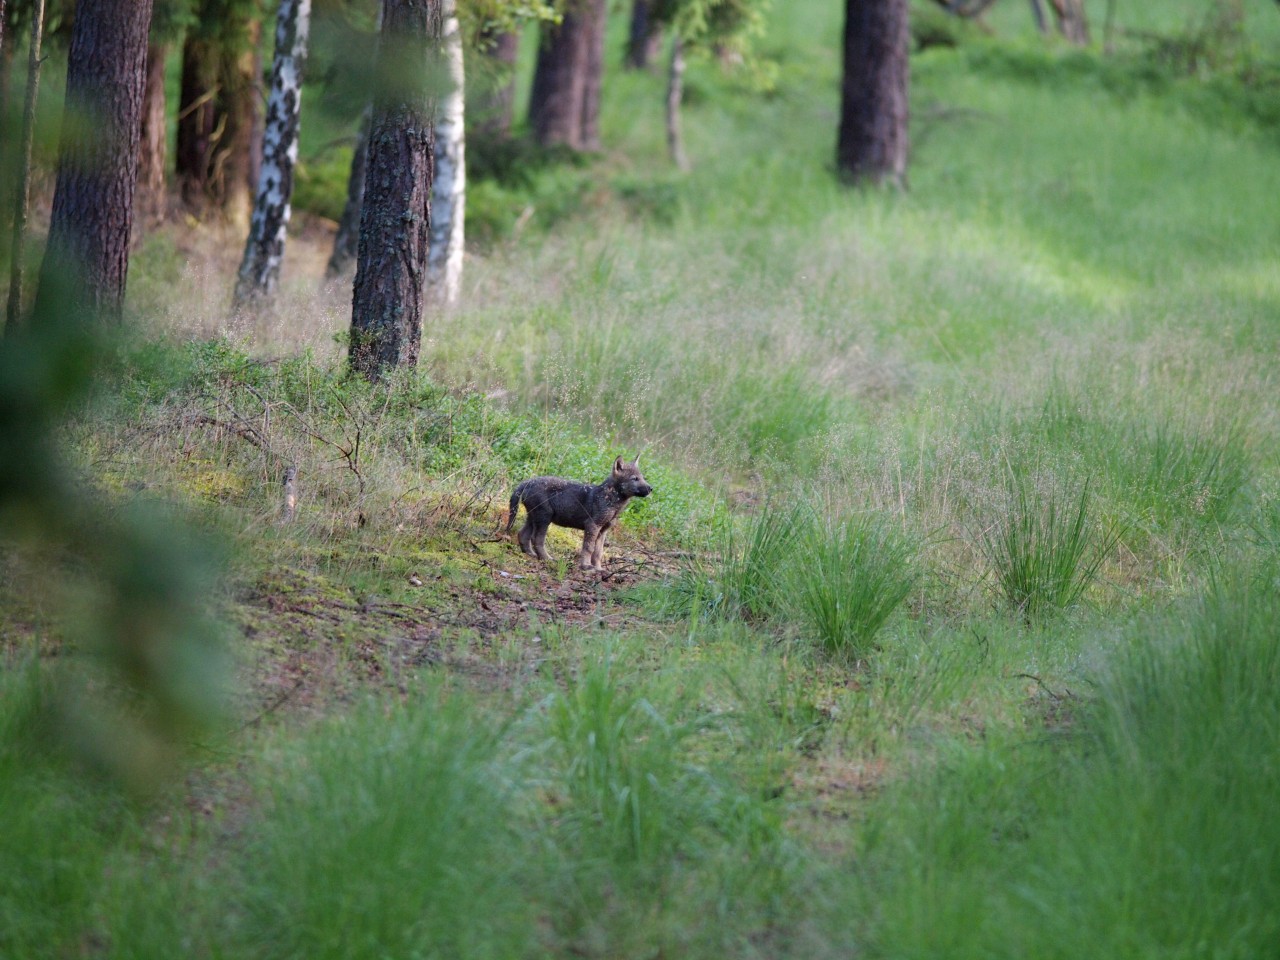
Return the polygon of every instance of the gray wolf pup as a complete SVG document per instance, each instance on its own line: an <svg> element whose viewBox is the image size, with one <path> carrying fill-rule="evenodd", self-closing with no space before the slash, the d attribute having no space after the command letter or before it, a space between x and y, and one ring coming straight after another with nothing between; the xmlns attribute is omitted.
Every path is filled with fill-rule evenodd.
<svg viewBox="0 0 1280 960"><path fill-rule="evenodd" d="M506 532L511 533L521 502L526 508L526 521L518 535L520 546L525 553L543 560L551 560L545 548L545 539L550 524L583 530L583 545L579 555L579 567L584 570L603 570L605 535L632 497L647 497L653 490L640 473L638 455L630 464L618 457L608 478L597 486L552 476L540 476L526 480L517 485L511 497Z"/></svg>

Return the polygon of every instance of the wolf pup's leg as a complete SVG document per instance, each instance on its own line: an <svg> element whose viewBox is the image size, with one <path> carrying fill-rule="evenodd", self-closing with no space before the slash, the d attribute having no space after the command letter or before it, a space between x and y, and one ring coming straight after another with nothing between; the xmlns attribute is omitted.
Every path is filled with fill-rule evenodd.
<svg viewBox="0 0 1280 960"><path fill-rule="evenodd" d="M532 519L527 518L525 523L521 528L518 534L518 540L523 552L531 556L536 556L533 545L533 537L535 529Z"/></svg>
<svg viewBox="0 0 1280 960"><path fill-rule="evenodd" d="M532 536L533 546L537 557L544 561L549 561L552 559L545 547L545 541L550 524L548 521L539 525L533 532Z"/></svg>

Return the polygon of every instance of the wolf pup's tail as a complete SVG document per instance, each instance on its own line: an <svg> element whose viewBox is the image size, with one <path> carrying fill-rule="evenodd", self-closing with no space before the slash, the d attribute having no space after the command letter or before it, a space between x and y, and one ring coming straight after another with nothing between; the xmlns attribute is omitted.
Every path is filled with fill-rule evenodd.
<svg viewBox="0 0 1280 960"><path fill-rule="evenodd" d="M516 486L510 499L508 519L505 532L510 533L513 528L526 483L522 482Z"/></svg>

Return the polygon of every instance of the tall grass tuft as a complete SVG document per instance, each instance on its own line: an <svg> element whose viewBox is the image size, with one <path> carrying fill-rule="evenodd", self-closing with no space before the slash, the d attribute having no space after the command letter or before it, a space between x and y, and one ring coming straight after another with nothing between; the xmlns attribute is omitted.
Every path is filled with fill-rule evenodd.
<svg viewBox="0 0 1280 960"><path fill-rule="evenodd" d="M1102 524L1091 515L1089 485L1087 480L1078 494L1066 490L1055 481L1044 487L1011 466L1006 479L1006 494L1000 515L990 518L979 534L979 544L989 564L1002 598L1029 621L1075 604L1094 581L1108 555L1118 542L1122 532L1116 524Z"/></svg>
<svg viewBox="0 0 1280 960"><path fill-rule="evenodd" d="M913 590L919 579L915 544L876 515L863 515L832 521L811 523L804 532L786 580L789 602L800 620L829 652L847 658L861 658L872 650L878 632Z"/></svg>

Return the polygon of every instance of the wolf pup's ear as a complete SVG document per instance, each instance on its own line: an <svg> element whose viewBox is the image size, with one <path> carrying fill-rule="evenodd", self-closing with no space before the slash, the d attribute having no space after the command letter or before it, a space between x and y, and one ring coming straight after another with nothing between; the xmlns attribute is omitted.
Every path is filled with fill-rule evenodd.
<svg viewBox="0 0 1280 960"><path fill-rule="evenodd" d="M631 463L633 467L639 468L639 462L642 451L639 451Z"/></svg>
<svg viewBox="0 0 1280 960"><path fill-rule="evenodd" d="M614 472L619 473L623 472L625 468L624 459L620 456L617 457L613 468Z"/></svg>

